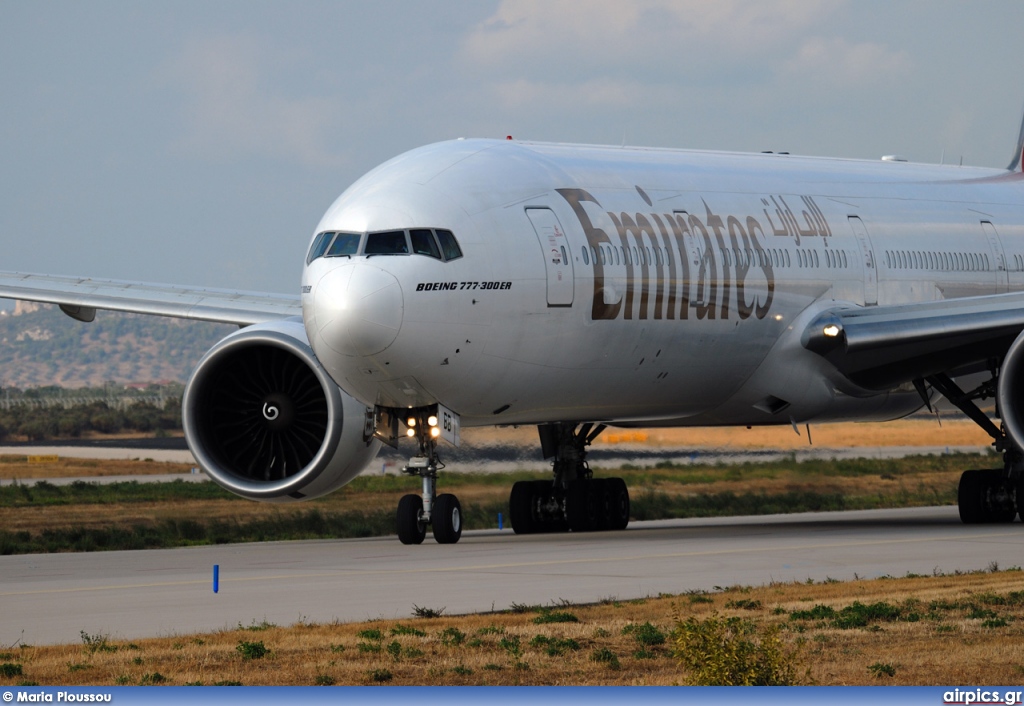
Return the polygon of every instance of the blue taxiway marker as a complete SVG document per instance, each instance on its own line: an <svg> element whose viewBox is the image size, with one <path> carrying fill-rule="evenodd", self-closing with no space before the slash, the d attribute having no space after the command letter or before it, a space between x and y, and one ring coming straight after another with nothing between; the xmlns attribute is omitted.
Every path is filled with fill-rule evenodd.
<svg viewBox="0 0 1024 706"><path fill-rule="evenodd" d="M218 593L219 589L219 565L213 565L213 583L212 585L214 593Z"/></svg>

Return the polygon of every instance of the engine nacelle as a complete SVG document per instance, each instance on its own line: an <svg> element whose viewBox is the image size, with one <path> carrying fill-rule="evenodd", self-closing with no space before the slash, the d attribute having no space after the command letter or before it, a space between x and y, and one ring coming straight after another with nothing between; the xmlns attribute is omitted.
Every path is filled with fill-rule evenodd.
<svg viewBox="0 0 1024 706"><path fill-rule="evenodd" d="M1024 450L1024 332L1010 346L1000 368L997 391L997 408L1007 434L1010 440L1017 449Z"/></svg>
<svg viewBox="0 0 1024 706"><path fill-rule="evenodd" d="M250 326L224 338L203 357L190 377L183 399L183 425L189 447L202 469L224 488L249 499L284 502L315 498L336 490L356 477L381 449L379 440L363 441L366 406L339 389L314 356L301 321L285 321Z"/></svg>

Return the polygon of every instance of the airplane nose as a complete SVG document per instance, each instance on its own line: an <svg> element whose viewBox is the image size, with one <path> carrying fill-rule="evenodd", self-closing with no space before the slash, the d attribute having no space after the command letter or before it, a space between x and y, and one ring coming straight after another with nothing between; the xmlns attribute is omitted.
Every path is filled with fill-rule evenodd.
<svg viewBox="0 0 1024 706"><path fill-rule="evenodd" d="M315 286L313 304L317 333L326 345L336 352L348 356L367 356L382 352L395 340L401 327L404 305L402 291L397 278L382 269L363 263L351 263L334 268L323 276Z"/></svg>

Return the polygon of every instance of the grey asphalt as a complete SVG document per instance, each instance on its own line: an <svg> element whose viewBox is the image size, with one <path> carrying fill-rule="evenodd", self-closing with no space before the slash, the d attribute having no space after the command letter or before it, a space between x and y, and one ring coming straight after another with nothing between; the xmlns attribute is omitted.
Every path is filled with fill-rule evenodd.
<svg viewBox="0 0 1024 706"><path fill-rule="evenodd" d="M585 603L611 597L625 599L733 585L759 585L774 581L816 580L984 569L993 561L1004 567L1021 564L1024 524L962 526L954 507L638 522L622 533L514 536L509 530L468 531L458 545L436 545L429 536L422 546L403 546L393 537L358 540L331 540L211 546L146 551L0 556L0 645L79 642L81 631L124 639L207 631L264 621L280 624L411 617L414 605L460 613L509 608L511 604L547 604L561 599ZM212 593L212 565L220 565L220 592Z"/></svg>
<svg viewBox="0 0 1024 706"><path fill-rule="evenodd" d="M68 458L130 460L149 459L162 462L195 463L193 456L187 449L157 449L122 447L103 445L87 445L73 446L65 444L57 445L38 445L34 446L17 444L19 445L0 446L0 454L27 455L55 455Z"/></svg>
<svg viewBox="0 0 1024 706"><path fill-rule="evenodd" d="M185 482L206 482L210 480L209 476L202 472L197 473L181 474L120 475L77 477L33 478L27 479L0 479L0 486L13 485L17 484L31 486L41 482L45 482L57 486L65 486L80 482L102 485L126 482L151 483L171 482L178 480Z"/></svg>

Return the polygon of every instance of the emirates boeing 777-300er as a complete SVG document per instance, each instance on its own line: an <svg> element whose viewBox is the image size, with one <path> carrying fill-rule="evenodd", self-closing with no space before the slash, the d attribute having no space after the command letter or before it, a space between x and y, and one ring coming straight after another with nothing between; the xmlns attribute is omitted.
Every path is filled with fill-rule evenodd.
<svg viewBox="0 0 1024 706"><path fill-rule="evenodd" d="M404 470L422 478L422 493L403 496L397 508L397 534L404 544L422 543L428 527L440 543L455 543L462 534L460 503L454 495L437 493L440 443L459 444L461 426L537 425L543 456L553 460L550 480L515 483L510 492L510 521L516 533L623 529L629 520L629 494L622 478L594 478L586 461L587 447L605 428L796 424L901 418L943 397L985 429L1004 462L999 469L965 471L957 494L963 522L1013 522L1024 503L1024 125L1008 169L792 156L462 139L424 146L385 162L349 187L327 211L307 243L300 295L280 295L18 273L0 273L0 297L55 303L69 316L86 322L105 309L232 323L242 327L211 348L192 373L183 398L183 424L190 450L208 475L230 491L255 500L287 502L319 497L352 481L384 445L408 437L416 449ZM977 402L993 397L998 423Z"/></svg>

